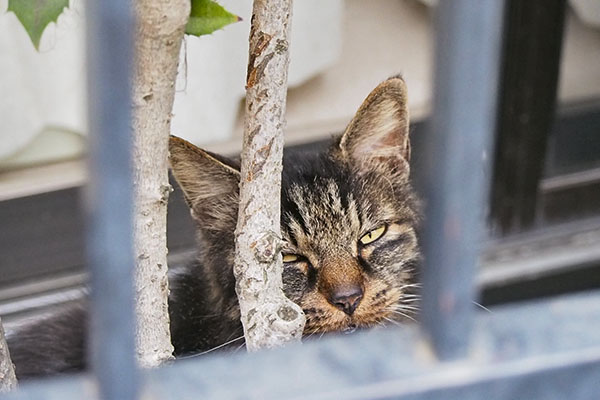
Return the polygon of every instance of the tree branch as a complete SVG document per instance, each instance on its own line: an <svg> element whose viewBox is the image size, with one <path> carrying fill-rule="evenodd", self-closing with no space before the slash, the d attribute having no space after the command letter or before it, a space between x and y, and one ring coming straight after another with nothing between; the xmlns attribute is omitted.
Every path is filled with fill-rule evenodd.
<svg viewBox="0 0 600 400"><path fill-rule="evenodd" d="M280 201L284 119L287 87L288 53L291 10L291 0L255 0L251 25L244 138L241 167L240 204L236 236L236 254L234 271L247 349L251 351L278 346L290 340L300 340L306 320L300 307L285 297L282 290L282 271L280 219Z"/></svg>
<svg viewBox="0 0 600 400"><path fill-rule="evenodd" d="M134 110L133 114L134 144L135 219L134 249L136 258L137 330L137 351L140 366L152 367L172 358L173 349L170 339L168 300L166 229L166 215L168 198L171 190L168 180L168 144L178 62L181 44L190 9L190 0L137 0L135 4L137 18L136 41L136 67L133 85Z"/></svg>
<svg viewBox="0 0 600 400"><path fill-rule="evenodd" d="M9 350L4 336L4 331L0 320L0 393L7 392L17 387L17 381L13 365L10 356Z"/></svg>

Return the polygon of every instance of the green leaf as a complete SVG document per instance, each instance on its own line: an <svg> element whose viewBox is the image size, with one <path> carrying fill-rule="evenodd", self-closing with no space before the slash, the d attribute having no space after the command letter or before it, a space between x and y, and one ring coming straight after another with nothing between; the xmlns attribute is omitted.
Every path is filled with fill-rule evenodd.
<svg viewBox="0 0 600 400"><path fill-rule="evenodd" d="M186 27L186 33L197 36L209 34L230 24L236 22L241 21L241 18L229 12L213 0L192 0L191 7L190 17Z"/></svg>
<svg viewBox="0 0 600 400"><path fill-rule="evenodd" d="M9 0L8 5L8 11L13 11L29 35L36 49L39 49L39 43L43 32L49 23L56 22L58 17L69 4L69 0Z"/></svg>

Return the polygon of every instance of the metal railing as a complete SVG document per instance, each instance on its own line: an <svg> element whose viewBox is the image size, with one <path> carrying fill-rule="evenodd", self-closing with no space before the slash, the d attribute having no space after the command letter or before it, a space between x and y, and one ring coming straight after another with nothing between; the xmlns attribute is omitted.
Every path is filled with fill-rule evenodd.
<svg viewBox="0 0 600 400"><path fill-rule="evenodd" d="M134 16L132 2L123 0L91 1L86 4L87 24L88 105L90 146L89 165L90 177L85 196L87 219L87 257L91 275L90 334L90 353L91 369L98 384L100 398L109 399L132 400L138 398L138 382L135 355L134 326L135 322L133 280L133 200L131 96L132 89Z"/></svg>
<svg viewBox="0 0 600 400"><path fill-rule="evenodd" d="M440 2L438 12L436 89L432 140L429 152L427 230L425 237L426 264L423 275L423 330L413 326L373 330L260 353L207 356L140 373L134 363L131 238L131 180L128 166L130 150L129 97L131 62L131 25L130 3L123 0L89 2L90 113L92 141L90 207L89 259L93 269L92 370L90 374L24 385L6 399L62 399L81 398L125 399L146 398L173 399L223 398L414 399L596 399L600 391L600 293L582 294L523 305L500 307L490 314L474 312L474 273L483 232L483 216L489 188L489 160L495 110L502 4L500 0L458 0Z"/></svg>
<svg viewBox="0 0 600 400"><path fill-rule="evenodd" d="M440 2L437 12L434 88L434 103L430 136L424 153L428 160L425 165L426 196L424 250L426 263L422 275L423 287L422 320L425 333L431 340L439 359L452 359L466 356L472 324L475 269L484 233L484 215L490 179L491 146L494 130L500 54L501 30L504 2L499 0L485 1L458 0Z"/></svg>

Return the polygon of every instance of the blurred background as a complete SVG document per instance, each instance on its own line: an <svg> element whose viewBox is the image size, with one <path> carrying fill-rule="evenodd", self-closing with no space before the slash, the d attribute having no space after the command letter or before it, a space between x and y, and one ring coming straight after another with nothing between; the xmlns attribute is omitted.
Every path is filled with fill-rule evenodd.
<svg viewBox="0 0 600 400"><path fill-rule="evenodd" d="M600 287L600 1L542 2L507 1L504 51L499 92L498 136L490 204L490 233L482 259L478 281L485 306ZM83 256L83 216L79 201L80 188L85 182L86 116L83 0L72 0L69 8L44 33L38 53L13 13L6 13L7 0L0 1L0 191L0 315L8 328L22 319L81 296L86 277ZM317 148L343 129L367 94L381 81L400 72L408 84L412 127L414 185L420 190L419 170L432 97L432 20L436 1L398 0L304 0L295 2L293 21L287 114L286 145ZM172 132L212 151L235 156L241 148L244 89L251 2L223 1L219 2L244 20L206 37L187 37L182 50ZM171 265L186 262L194 253L193 227L178 189L170 200L168 233Z"/></svg>

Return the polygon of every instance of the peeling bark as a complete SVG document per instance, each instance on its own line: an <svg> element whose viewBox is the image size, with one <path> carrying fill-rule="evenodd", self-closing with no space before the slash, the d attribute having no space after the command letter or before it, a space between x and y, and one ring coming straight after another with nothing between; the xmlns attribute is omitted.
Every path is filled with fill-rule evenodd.
<svg viewBox="0 0 600 400"><path fill-rule="evenodd" d="M241 159L240 203L236 237L236 253L234 271L246 344L249 351L279 346L290 340L300 340L305 322L305 317L300 307L285 297L282 290L282 269L280 219L280 201L283 141L283 134L289 58L288 50L291 12L291 0L255 0L251 25L245 120L243 149Z"/></svg>
<svg viewBox="0 0 600 400"><path fill-rule="evenodd" d="M17 381L14 369L10 356L9 350L4 336L4 331L0 320L0 393L7 392L17 387Z"/></svg>
<svg viewBox="0 0 600 400"><path fill-rule="evenodd" d="M134 171L135 192L134 245L136 260L136 272L137 352L140 365L144 367L152 367L172 358L172 348L169 329L166 230L166 218L167 204L171 188L168 181L168 143L175 90L175 82L181 44L190 10L190 0L136 0L135 4L137 20L135 44L136 62L133 85Z"/></svg>

